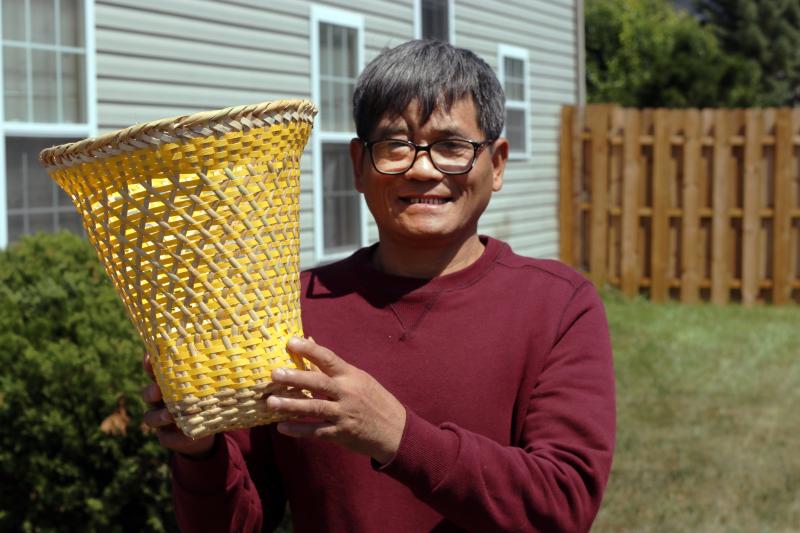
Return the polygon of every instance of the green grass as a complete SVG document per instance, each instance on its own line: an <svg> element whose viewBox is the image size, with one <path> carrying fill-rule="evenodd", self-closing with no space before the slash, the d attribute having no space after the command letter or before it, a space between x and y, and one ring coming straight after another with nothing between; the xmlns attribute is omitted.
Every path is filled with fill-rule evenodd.
<svg viewBox="0 0 800 533"><path fill-rule="evenodd" d="M592 531L596 533L633 531L778 532L800 531L800 306L746 308L736 305L723 307L709 305L655 304L642 300L625 300L611 292L605 298L615 352L618 407L618 438L613 468L604 502Z"/></svg>

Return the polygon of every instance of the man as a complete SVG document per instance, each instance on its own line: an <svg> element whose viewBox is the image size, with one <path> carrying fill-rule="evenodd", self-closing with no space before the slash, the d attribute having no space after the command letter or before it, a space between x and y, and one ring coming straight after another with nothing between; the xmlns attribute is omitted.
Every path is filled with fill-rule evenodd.
<svg viewBox="0 0 800 533"><path fill-rule="evenodd" d="M249 531L273 528L289 499L295 532L326 531L588 531L600 503L610 469L614 437L614 386L610 343L602 305L591 284L562 264L516 256L506 244L477 234L478 221L493 193L500 189L509 145L502 137L504 94L491 68L473 53L441 42L413 41L381 53L362 73L354 94L354 116L359 137L349 145L357 190L363 194L379 229L379 242L344 260L302 273L302 316L307 339L291 339L287 348L315 363L319 371L275 370L273 381L313 391L314 398L267 398L270 408L299 417L293 421L191 441L178 432L164 409L154 409L145 416L164 446L176 451L172 464L174 497L179 524L187 531ZM161 394L154 384L144 391L146 401L157 403Z"/></svg>

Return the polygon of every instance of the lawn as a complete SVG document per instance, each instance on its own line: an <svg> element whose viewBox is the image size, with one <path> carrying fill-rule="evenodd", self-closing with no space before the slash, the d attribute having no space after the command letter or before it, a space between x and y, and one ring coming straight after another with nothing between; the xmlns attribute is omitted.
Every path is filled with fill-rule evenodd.
<svg viewBox="0 0 800 533"><path fill-rule="evenodd" d="M615 352L618 404L618 440L611 480L592 533L636 531L777 532L800 531L800 306L746 308L736 305L723 307L708 305L654 304L643 300L625 301L612 292L605 297Z"/></svg>

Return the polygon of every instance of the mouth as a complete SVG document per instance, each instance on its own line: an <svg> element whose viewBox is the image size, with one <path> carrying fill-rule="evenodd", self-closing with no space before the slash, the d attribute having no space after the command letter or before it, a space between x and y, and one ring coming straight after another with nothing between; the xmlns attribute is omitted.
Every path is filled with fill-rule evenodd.
<svg viewBox="0 0 800 533"><path fill-rule="evenodd" d="M426 205L443 205L453 201L451 197L431 195L422 195L420 196L406 196L400 197L401 201L409 205L423 204Z"/></svg>

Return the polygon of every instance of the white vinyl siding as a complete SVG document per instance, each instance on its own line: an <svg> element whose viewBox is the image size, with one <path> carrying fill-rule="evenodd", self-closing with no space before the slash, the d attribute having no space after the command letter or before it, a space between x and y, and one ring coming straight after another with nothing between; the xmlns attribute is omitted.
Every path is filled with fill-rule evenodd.
<svg viewBox="0 0 800 533"><path fill-rule="evenodd" d="M0 78L3 94L0 104L0 248L26 234L63 229L81 232L80 221L68 197L48 176L38 161L38 154L43 148L93 135L96 131L95 61L94 34L94 2L90 0L17 0L3 3L0 12L0 37L3 45L0 60Z"/></svg>

